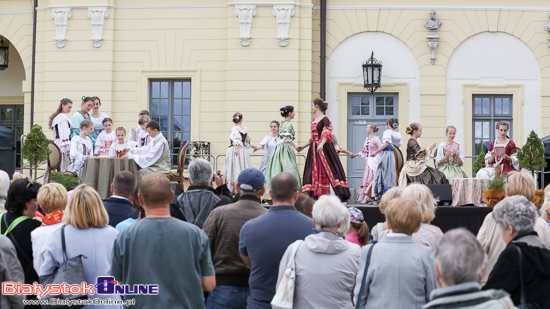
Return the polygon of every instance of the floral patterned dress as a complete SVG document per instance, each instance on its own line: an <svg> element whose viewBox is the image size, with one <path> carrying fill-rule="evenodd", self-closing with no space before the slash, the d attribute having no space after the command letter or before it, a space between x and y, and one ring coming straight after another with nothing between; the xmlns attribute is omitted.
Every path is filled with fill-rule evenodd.
<svg viewBox="0 0 550 309"><path fill-rule="evenodd" d="M330 188L332 187L334 194L344 201L348 199L351 195L344 170L332 142L332 137L329 118L324 116L320 119L312 122L312 135L310 139L310 144L303 175L303 184L302 191L312 197L317 198L323 195L331 194ZM317 152L317 147L324 137L326 141L321 152Z"/></svg>

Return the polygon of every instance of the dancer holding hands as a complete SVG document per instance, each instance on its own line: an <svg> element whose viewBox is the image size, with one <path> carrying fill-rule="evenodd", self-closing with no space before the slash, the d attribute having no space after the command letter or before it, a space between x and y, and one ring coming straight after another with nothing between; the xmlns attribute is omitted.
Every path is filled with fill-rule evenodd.
<svg viewBox="0 0 550 309"><path fill-rule="evenodd" d="M446 142L441 143L438 148L435 159L435 164L438 170L445 174L446 178L468 178L468 177L462 168L465 158L463 147L458 143L454 141L456 134L456 129L453 125L446 128Z"/></svg>
<svg viewBox="0 0 550 309"><path fill-rule="evenodd" d="M310 145L303 174L304 175L302 191L310 196L316 199L323 195L331 194L331 188L341 201L347 200L351 195L344 170L336 152L332 139L332 133L330 127L330 121L325 114L329 104L320 98L316 98L312 103L311 111L316 115L311 125L312 135L309 142L296 150L300 151Z"/></svg>
<svg viewBox="0 0 550 309"><path fill-rule="evenodd" d="M274 120L270 123L271 134L264 137L264 139L260 142L259 146L251 145L255 152L265 148L266 152L262 159L259 170L263 173L265 172L268 162L270 155L272 151L276 145L276 139L278 135L280 125L278 121Z"/></svg>
<svg viewBox="0 0 550 309"><path fill-rule="evenodd" d="M285 119L281 122L276 141L276 145L270 156L264 173L266 182L265 186L266 192L263 198L269 198L269 192L271 183L271 179L281 172L289 172L296 176L298 183L298 190L301 190L301 180L294 150L299 148L294 144L295 134L291 121L295 116L296 113L293 106L285 106L280 109L281 115Z"/></svg>
<svg viewBox="0 0 550 309"><path fill-rule="evenodd" d="M247 149L251 148L251 138L247 128L242 125L243 119L243 115L240 113L234 113L232 121L236 124L231 128L230 135L230 146L226 154L224 166L224 174L228 183L228 188L232 194L236 194L236 185L239 175L244 169L252 167L251 159L247 151Z"/></svg>
<svg viewBox="0 0 550 309"><path fill-rule="evenodd" d="M353 155L352 158L359 156L365 158L364 172L361 185L358 191L357 201L362 204L365 204L374 198L374 182L373 182L380 159L380 153L371 158L371 154L378 150L381 146L381 140L374 134L380 130L375 123L368 123L366 129L367 137L366 137L363 149L358 153Z"/></svg>
<svg viewBox="0 0 550 309"><path fill-rule="evenodd" d="M395 187L397 183L397 179L396 164L392 146L400 147L402 144L402 136L397 130L399 123L398 118L389 118L386 123L388 130L384 131L382 140L383 144L378 149L371 153L370 157L375 157L380 153L381 153L374 180L374 194L376 199L380 200L383 194L393 187Z"/></svg>

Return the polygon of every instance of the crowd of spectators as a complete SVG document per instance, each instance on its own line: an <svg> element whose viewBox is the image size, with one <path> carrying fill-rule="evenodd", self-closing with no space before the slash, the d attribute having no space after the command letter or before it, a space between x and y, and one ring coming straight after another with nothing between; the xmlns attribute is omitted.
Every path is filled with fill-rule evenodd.
<svg viewBox="0 0 550 309"><path fill-rule="evenodd" d="M272 178L269 193L264 187L266 180L259 170L251 168L242 171L235 186L239 196L233 200L221 171L214 171L210 162L196 158L188 166L190 185L185 193L175 197L167 177L160 173L150 173L138 183L132 173L122 172L113 177L112 196L103 201L94 189L84 184L69 192L58 183L41 185L21 176L10 182L7 174L0 171L0 280L32 284L57 271L67 259L81 257L85 281L95 286L98 277L113 276L112 283L131 286L157 284L159 294L128 293L108 295L95 293L89 297L116 300L134 300L133 308L269 309L280 291L291 292L293 308L423 308L427 309L462 308L513 308L527 305L550 308L550 246L550 187L546 189L545 203L539 212L532 202L535 196L535 184L531 175L524 172L510 172L506 186L506 197L487 215L477 237L464 227L444 232L431 223L436 215L436 200L427 186L414 183L405 188L395 187L385 193L379 206L386 219L370 229L360 209L343 205L337 197L327 195L314 200L299 193L299 183L294 174L283 172ZM22 304L26 296L1 294L0 308L39 308ZM267 194L272 198L272 206L261 205L261 198ZM104 308L122 308L117 304L112 304ZM27 294L26 299L37 298Z"/></svg>

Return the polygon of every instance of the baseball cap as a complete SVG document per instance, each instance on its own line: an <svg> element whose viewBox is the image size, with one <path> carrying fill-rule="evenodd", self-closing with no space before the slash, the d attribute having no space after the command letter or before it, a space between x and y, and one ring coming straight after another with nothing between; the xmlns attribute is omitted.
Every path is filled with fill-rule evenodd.
<svg viewBox="0 0 550 309"><path fill-rule="evenodd" d="M257 192L261 190L264 186L265 182L265 178L262 172L255 168L247 168L240 173L237 182L240 190L247 192Z"/></svg>

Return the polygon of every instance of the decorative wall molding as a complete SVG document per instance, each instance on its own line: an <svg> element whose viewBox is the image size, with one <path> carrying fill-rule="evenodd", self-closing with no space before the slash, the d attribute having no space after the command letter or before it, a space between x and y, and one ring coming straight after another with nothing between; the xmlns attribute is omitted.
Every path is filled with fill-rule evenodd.
<svg viewBox="0 0 550 309"><path fill-rule="evenodd" d="M289 42L289 28L291 19L294 15L294 5L273 5L273 16L275 16L277 21L278 31L278 35L277 37L278 41L278 45L282 47L287 46Z"/></svg>
<svg viewBox="0 0 550 309"><path fill-rule="evenodd" d="M55 39L56 43L56 47L63 48L66 44L65 42L66 38L65 36L68 23L68 19L72 18L71 8L65 8L59 7L55 8L51 7L51 16L54 21L56 29L56 37Z"/></svg>
<svg viewBox="0 0 550 309"><path fill-rule="evenodd" d="M0 11L0 15L20 15L29 14L33 14L33 11Z"/></svg>
<svg viewBox="0 0 550 309"><path fill-rule="evenodd" d="M305 4L290 2L231 2L226 4L207 4L209 3L201 4L157 4L145 5L66 5L54 6L57 7L62 7L76 9L84 9L95 6L100 7L105 7L117 9L156 9L179 8L224 8L241 5L254 5L258 7L270 7L276 5L291 5L297 7L310 8L314 8L314 4ZM43 7L38 7L37 10L42 11L49 10L52 6L47 6ZM11 13L9 12L0 12L0 16L3 13ZM33 11L29 11L31 15Z"/></svg>
<svg viewBox="0 0 550 309"><path fill-rule="evenodd" d="M434 32L443 24L439 19L435 19L436 12L433 8L429 12L430 18L425 21L424 25L430 32L427 37L428 39L428 44L430 52L431 64L435 64L436 60L436 52L438 44L439 35Z"/></svg>
<svg viewBox="0 0 550 309"><path fill-rule="evenodd" d="M550 32L550 21L549 21L545 23L544 26L545 30L549 32ZM549 43L550 41L550 36L548 39ZM550 49L550 42L548 46L549 46ZM550 15L549 13L549 17L550 19Z"/></svg>
<svg viewBox="0 0 550 309"><path fill-rule="evenodd" d="M479 6L437 6L433 7L423 6L361 6L354 5L346 6L338 6L330 5L326 7L329 10L423 10L430 10L428 9L455 11L522 11L545 12L550 11L550 7L501 7ZM320 9L320 6L317 5L312 8L315 9Z"/></svg>
<svg viewBox="0 0 550 309"><path fill-rule="evenodd" d="M91 20L92 30L92 39L91 37L93 47L98 48L102 45L102 34L106 18L108 17L108 7L92 7L88 9L88 16Z"/></svg>
<svg viewBox="0 0 550 309"><path fill-rule="evenodd" d="M54 9L62 8L79 9L87 9L97 7L106 7L110 8L115 6L114 5L102 4L89 4L87 5L57 5L53 6L37 7L36 10L39 11L44 11Z"/></svg>
<svg viewBox="0 0 550 309"><path fill-rule="evenodd" d="M240 44L245 47L250 45L251 41L251 27L253 18L256 14L256 5L235 5L235 14L238 18L239 23L240 27Z"/></svg>

